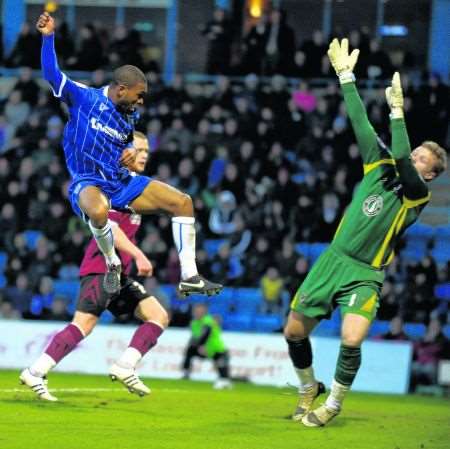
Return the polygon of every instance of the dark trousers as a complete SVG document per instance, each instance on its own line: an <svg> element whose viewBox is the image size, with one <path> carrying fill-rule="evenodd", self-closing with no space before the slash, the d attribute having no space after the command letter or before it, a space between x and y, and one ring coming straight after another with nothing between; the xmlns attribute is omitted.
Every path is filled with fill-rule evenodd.
<svg viewBox="0 0 450 449"><path fill-rule="evenodd" d="M229 356L228 351L223 351L225 352L216 353L212 358L214 365L218 372L220 378L229 378ZM206 359L208 357L198 352L198 347L190 345L186 350L183 365L183 369L188 376L191 370L192 360L195 357Z"/></svg>

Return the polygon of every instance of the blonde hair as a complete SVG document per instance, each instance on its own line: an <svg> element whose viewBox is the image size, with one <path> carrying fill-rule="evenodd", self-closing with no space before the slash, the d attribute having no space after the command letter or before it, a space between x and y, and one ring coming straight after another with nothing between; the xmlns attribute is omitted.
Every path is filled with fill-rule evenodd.
<svg viewBox="0 0 450 449"><path fill-rule="evenodd" d="M447 169L447 153L440 145L433 141L424 141L421 146L428 149L433 155L436 159L436 163L433 168L437 176L439 175Z"/></svg>
<svg viewBox="0 0 450 449"><path fill-rule="evenodd" d="M136 138L147 139L147 137L143 132L137 131L133 131L133 137Z"/></svg>
<svg viewBox="0 0 450 449"><path fill-rule="evenodd" d="M150 145L148 141L147 137L143 132L137 131L133 131L133 139L137 138L141 139L145 139L143 140L147 141L149 147L147 151L146 149L145 151L150 152ZM145 150L140 150L143 151Z"/></svg>

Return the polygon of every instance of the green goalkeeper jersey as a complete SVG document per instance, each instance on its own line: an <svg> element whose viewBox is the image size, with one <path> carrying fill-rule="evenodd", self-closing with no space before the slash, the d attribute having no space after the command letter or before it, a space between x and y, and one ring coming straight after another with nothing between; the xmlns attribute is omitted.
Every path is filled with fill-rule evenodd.
<svg viewBox="0 0 450 449"><path fill-rule="evenodd" d="M191 327L192 335L194 339L199 339L202 335L205 327L210 327L210 332L204 345L206 350L206 354L209 358L213 357L217 353L221 353L225 351L226 347L222 337L222 332L220 327L216 321L212 316L207 314L200 319L194 320L191 323Z"/></svg>
<svg viewBox="0 0 450 449"><path fill-rule="evenodd" d="M421 211L430 199L430 194L426 185L413 166L410 157L410 146L404 119L395 119L391 120L392 136L391 150L389 150L377 136L370 123L354 83L347 83L342 86L347 110L364 163L364 176L355 193L351 203L347 209L336 232L332 245L345 254L359 261L369 264L375 268L380 269L389 264L393 257L395 244L406 228L416 221Z"/></svg>

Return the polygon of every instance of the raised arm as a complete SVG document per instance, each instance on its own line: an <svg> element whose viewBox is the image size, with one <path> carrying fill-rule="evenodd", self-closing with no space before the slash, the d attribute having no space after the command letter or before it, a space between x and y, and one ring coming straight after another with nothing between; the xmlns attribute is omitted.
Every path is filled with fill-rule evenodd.
<svg viewBox="0 0 450 449"><path fill-rule="evenodd" d="M352 125L364 163L367 164L380 160L382 156L379 150L376 133L370 123L363 103L356 88L353 70L356 64L359 54L359 49L354 49L349 55L348 43L348 39L343 39L341 43L337 39L333 39L329 46L328 55L331 63L338 76L341 86L349 118Z"/></svg>
<svg viewBox="0 0 450 449"><path fill-rule="evenodd" d="M421 204L429 200L430 195L426 183L419 174L413 164L411 158L411 148L404 118L403 105L403 94L401 84L400 76L397 71L393 77L391 87L386 88L386 97L391 111L392 153L401 182L403 186L403 193L407 203L412 206Z"/></svg>
<svg viewBox="0 0 450 449"><path fill-rule="evenodd" d="M55 49L54 38L55 25L54 20L46 11L39 16L36 27L38 31L42 34L41 63L42 71L44 79L49 82L52 90L55 97L60 98L64 101L72 104L83 100L88 91L87 86L70 80L60 69L58 65Z"/></svg>
<svg viewBox="0 0 450 449"><path fill-rule="evenodd" d="M153 272L153 268L151 262L147 258L143 252L132 242L128 238L124 232L120 229L119 225L115 222L113 222L114 226L112 226L112 229L114 237L114 246L120 251L122 251L130 255L135 261L138 271L138 276L151 276Z"/></svg>

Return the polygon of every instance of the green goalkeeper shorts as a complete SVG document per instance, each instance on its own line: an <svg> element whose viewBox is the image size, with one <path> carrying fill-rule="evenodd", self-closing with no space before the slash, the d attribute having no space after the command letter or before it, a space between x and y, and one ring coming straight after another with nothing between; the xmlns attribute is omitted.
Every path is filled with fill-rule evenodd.
<svg viewBox="0 0 450 449"><path fill-rule="evenodd" d="M376 315L379 304L379 298L384 278L384 271L376 269L364 263L358 261L338 251L330 246L318 259L296 293L291 304L291 310L319 320L330 317L334 308L340 305L342 314L353 313L363 316L372 321Z"/></svg>

